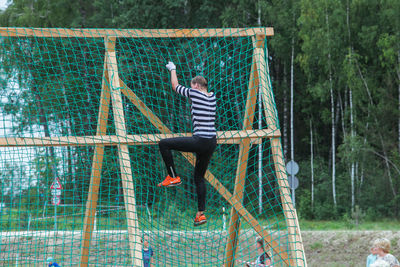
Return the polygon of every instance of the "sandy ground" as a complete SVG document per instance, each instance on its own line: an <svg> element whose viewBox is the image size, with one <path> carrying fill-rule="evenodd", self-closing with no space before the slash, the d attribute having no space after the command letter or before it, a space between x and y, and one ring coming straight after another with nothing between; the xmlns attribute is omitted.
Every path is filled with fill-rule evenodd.
<svg viewBox="0 0 400 267"><path fill-rule="evenodd" d="M302 231L302 235L307 258L308 266L327 266L336 267L343 266L347 267L356 266L365 266L366 258L369 254L369 250L372 242L378 238L386 238L391 241L392 247L391 253L400 259L400 231Z"/></svg>
<svg viewBox="0 0 400 267"><path fill-rule="evenodd" d="M365 266L365 260L369 253L369 248L374 239L384 237L389 239L392 244L392 253L400 259L400 231L303 231L302 234L308 265L312 267L323 266L335 267L344 266ZM43 266L46 256L54 256L62 266L77 266L79 262L81 233L79 231L61 232L44 231L40 232L1 233L0 242L0 266ZM150 237L153 243L157 243L155 262L157 266L222 266L226 234L220 231L212 232L160 232ZM89 258L92 266L130 266L129 255L130 251L126 231L99 231L93 235ZM238 255L252 258L256 256L254 241L256 237L253 231L242 232ZM282 266L280 263L273 266ZM236 266L244 266L237 263ZM276 240L280 239L275 235Z"/></svg>

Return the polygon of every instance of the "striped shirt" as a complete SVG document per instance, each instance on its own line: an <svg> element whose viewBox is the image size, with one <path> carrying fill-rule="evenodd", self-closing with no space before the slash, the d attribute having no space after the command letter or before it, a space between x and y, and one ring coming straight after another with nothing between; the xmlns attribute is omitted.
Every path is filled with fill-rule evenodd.
<svg viewBox="0 0 400 267"><path fill-rule="evenodd" d="M176 88L176 92L181 95L185 96L191 100L191 111L193 127L193 135L205 138L212 138L216 136L215 122L216 108L216 100L215 93L208 95L198 90L190 88L185 87L179 84Z"/></svg>

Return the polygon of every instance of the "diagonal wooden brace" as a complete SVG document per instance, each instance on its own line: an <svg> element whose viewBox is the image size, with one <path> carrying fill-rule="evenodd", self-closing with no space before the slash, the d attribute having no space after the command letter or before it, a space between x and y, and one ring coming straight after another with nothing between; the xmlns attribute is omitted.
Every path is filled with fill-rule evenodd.
<svg viewBox="0 0 400 267"><path fill-rule="evenodd" d="M94 152L89 189L82 234L80 266L87 267L89 260L89 252L93 229L98 199L98 193L100 185L101 174L104 152L104 145L96 145ZM106 135L106 129L109 113L110 95L108 77L107 64L104 63L102 83L102 89L100 98L100 102L96 135Z"/></svg>

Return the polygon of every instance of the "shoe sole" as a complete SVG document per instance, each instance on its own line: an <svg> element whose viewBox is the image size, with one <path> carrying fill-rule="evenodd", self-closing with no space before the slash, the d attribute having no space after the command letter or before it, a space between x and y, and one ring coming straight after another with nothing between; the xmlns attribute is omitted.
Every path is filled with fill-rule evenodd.
<svg viewBox="0 0 400 267"><path fill-rule="evenodd" d="M207 223L207 220L202 220L204 221L196 222L195 221L194 226L199 226L204 224Z"/></svg>
<svg viewBox="0 0 400 267"><path fill-rule="evenodd" d="M156 186L160 187L172 187L177 186L181 184L182 184L182 180L181 182L167 185L163 185L160 183Z"/></svg>
<svg viewBox="0 0 400 267"><path fill-rule="evenodd" d="M173 187L178 186L182 184L182 182L178 182L180 183L175 183L164 186L161 184L157 185L160 187Z"/></svg>
<svg viewBox="0 0 400 267"><path fill-rule="evenodd" d="M171 187L178 186L182 184L182 182L178 182L180 183L175 183L167 185L166 187Z"/></svg>

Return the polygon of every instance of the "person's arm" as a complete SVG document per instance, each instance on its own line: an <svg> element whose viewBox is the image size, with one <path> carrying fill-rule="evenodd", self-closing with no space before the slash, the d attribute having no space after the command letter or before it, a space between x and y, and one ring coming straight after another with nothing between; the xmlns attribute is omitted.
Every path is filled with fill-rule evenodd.
<svg viewBox="0 0 400 267"><path fill-rule="evenodd" d="M172 70L170 74L171 74L171 84L174 91L176 91L176 87L179 85L176 73L176 70Z"/></svg>
<svg viewBox="0 0 400 267"><path fill-rule="evenodd" d="M176 91L176 87L179 85L178 80L176 73L176 67L174 63L170 61L166 66L169 71L170 71L171 85L173 90Z"/></svg>
<svg viewBox="0 0 400 267"><path fill-rule="evenodd" d="M171 81L171 85L173 90L177 93L185 97L190 98L190 88L188 88L179 84L176 72L176 67L174 63L173 62L169 62L166 66L169 71L170 71Z"/></svg>

